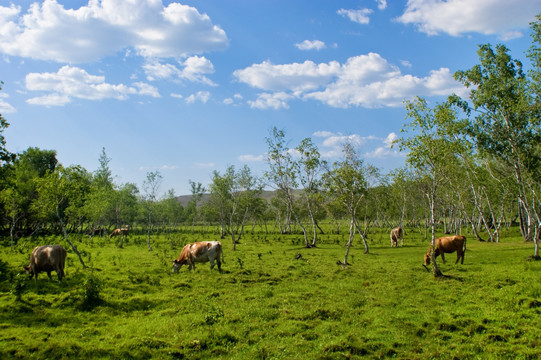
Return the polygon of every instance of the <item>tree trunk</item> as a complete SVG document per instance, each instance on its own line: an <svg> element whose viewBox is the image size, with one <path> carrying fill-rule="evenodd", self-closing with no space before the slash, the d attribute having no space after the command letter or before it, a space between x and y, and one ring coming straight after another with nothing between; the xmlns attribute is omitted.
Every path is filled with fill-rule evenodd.
<svg viewBox="0 0 541 360"><path fill-rule="evenodd" d="M355 232L355 220L353 217L351 220L349 234L349 238L348 242L346 246L346 251L343 264L345 266L349 265L348 264L347 259L349 254L350 248L352 244Z"/></svg>
<svg viewBox="0 0 541 360"><path fill-rule="evenodd" d="M65 240L70 246L71 248L78 257L83 267L83 269L87 268L87 267L84 262L81 255L74 244L70 241L67 232L62 218L59 212L59 210L57 207L56 211L61 227Z"/></svg>
<svg viewBox="0 0 541 360"><path fill-rule="evenodd" d="M443 275L436 262L435 250L436 246L436 242L435 215L435 193L436 189L432 189L432 193L427 195L429 199L430 210L431 214L431 245L432 243L431 250L431 262L433 266L433 273L434 277L439 277Z"/></svg>

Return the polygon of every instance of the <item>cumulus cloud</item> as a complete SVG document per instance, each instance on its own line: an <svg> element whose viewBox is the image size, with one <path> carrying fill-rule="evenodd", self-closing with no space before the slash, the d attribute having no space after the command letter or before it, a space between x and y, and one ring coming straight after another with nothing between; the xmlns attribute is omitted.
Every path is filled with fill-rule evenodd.
<svg viewBox="0 0 541 360"><path fill-rule="evenodd" d="M535 20L535 15L541 12L541 5L540 1L524 0L517 0L513 1L505 0L477 1L463 0L409 0L403 14L396 20L405 24L415 24L419 31L432 35L444 33L454 36L475 32L485 34L496 34L505 39L522 36L522 33L517 29L526 28L530 22Z"/></svg>
<svg viewBox="0 0 541 360"><path fill-rule="evenodd" d="M195 103L197 101L201 101L199 102L205 103L209 100L210 96L210 92L206 91L198 91L198 92L187 97L185 101L189 104Z"/></svg>
<svg viewBox="0 0 541 360"><path fill-rule="evenodd" d="M0 114L4 113L4 114L8 113L12 113L16 112L16 109L10 104L6 101L3 99L7 99L9 97L8 94L4 93L0 93Z"/></svg>
<svg viewBox="0 0 541 360"><path fill-rule="evenodd" d="M252 155L249 154L245 155L240 155L238 158L239 161L242 162L248 163L253 162L261 162L265 160L265 156L263 155Z"/></svg>
<svg viewBox="0 0 541 360"><path fill-rule="evenodd" d="M312 41L308 40L304 40L303 42L295 44L296 47L301 50L318 50L325 49L326 47L325 43L319 40L314 40Z"/></svg>
<svg viewBox="0 0 541 360"><path fill-rule="evenodd" d="M247 101L251 108L260 109L266 109L270 108L275 110L284 109L288 109L289 107L287 101L293 98L293 96L288 94L284 92L271 93L273 94L267 93L259 94L258 98L254 101Z"/></svg>
<svg viewBox="0 0 541 360"><path fill-rule="evenodd" d="M387 1L385 0L376 0L377 4L378 4L378 8L379 10L383 10L387 8Z"/></svg>
<svg viewBox="0 0 541 360"><path fill-rule="evenodd" d="M262 109L268 108L277 109L288 108L288 101L295 99L310 100L315 100L333 107L342 108L357 107L374 108L387 106L392 107L402 106L403 100L417 95L422 96L447 95L453 93L464 95L466 90L454 80L449 69L445 68L430 71L427 76L421 77L408 74L402 74L398 66L391 64L378 53L370 53L349 58L344 64L334 61L318 64L308 60L302 63L275 65L267 61L260 64L256 64L244 69L235 71L234 75L238 80L251 86L265 91L256 101L249 102L252 107Z"/></svg>
<svg viewBox="0 0 541 360"><path fill-rule="evenodd" d="M41 4L33 3L24 15L20 6L0 7L0 52L9 55L51 61L71 63L84 63L115 55L121 51L133 49L141 56L152 58L186 57L205 52L224 49L229 45L225 31L212 23L208 15L199 13L196 8L175 2L164 6L161 0L142 0L120 1L114 0L88 1L88 4L77 9L67 9L55 0L45 0Z"/></svg>
<svg viewBox="0 0 541 360"><path fill-rule="evenodd" d="M349 144L356 148L367 145L368 143L379 139L374 136L362 136L358 134L353 134L345 135L341 133L335 133L327 131L318 131L312 134L315 137L322 138L321 147L321 156L325 158L335 158L343 156L343 148L345 144Z"/></svg>
<svg viewBox="0 0 541 360"><path fill-rule="evenodd" d="M339 9L336 13L344 17L348 18L352 21L361 24L368 24L370 20L369 15L374 11L370 9L361 9L357 10L345 9Z"/></svg>
<svg viewBox="0 0 541 360"><path fill-rule="evenodd" d="M205 76L207 74L211 74L215 72L213 63L203 56L192 56L183 61L179 62L181 68L171 64L165 64L155 59L146 63L143 67L146 77L148 81L163 80L173 80L187 81L205 84L211 86L217 86L214 82Z"/></svg>
<svg viewBox="0 0 541 360"><path fill-rule="evenodd" d="M115 99L120 100L125 100L131 95L139 95L155 97L160 97L157 89L148 84L140 82L134 83L132 87L122 84L111 84L106 82L104 76L91 75L81 68L70 66L64 66L55 73L31 73L26 76L25 81L26 89L30 91L37 91L46 92L47 94L29 99L27 103L35 105L56 106L61 106L71 102L73 98L89 100Z"/></svg>
<svg viewBox="0 0 541 360"><path fill-rule="evenodd" d="M269 61L265 61L260 64L256 64L244 69L234 71L233 75L240 81L249 84L250 86L270 91L279 91L290 90L295 92L299 91L301 92L316 89L332 80L340 68L340 64L335 61L328 63L316 64L310 60L303 63L296 63L280 65L274 65Z"/></svg>
<svg viewBox="0 0 541 360"><path fill-rule="evenodd" d="M376 158L380 159L384 158L404 156L400 152L391 148L393 143L398 137L397 133L391 132L386 138L382 140L382 145L377 147L375 150L366 153L363 155L367 158Z"/></svg>

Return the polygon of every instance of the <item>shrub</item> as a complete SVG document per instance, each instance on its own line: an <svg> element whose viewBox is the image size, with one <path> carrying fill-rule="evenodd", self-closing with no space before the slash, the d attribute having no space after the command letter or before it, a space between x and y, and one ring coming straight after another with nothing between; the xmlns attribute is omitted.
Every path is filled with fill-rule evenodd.
<svg viewBox="0 0 541 360"><path fill-rule="evenodd" d="M83 283L82 290L82 299L81 308L84 310L89 310L101 304L103 301L100 295L100 293L102 286L101 281L96 277L92 274L91 276L86 279Z"/></svg>

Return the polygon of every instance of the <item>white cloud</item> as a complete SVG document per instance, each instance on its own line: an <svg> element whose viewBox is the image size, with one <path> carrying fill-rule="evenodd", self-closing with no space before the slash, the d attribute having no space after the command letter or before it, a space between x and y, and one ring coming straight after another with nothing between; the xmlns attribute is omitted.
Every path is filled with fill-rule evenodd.
<svg viewBox="0 0 541 360"><path fill-rule="evenodd" d="M209 100L210 96L210 92L206 91L198 91L198 92L187 97L185 101L187 102L185 103L191 104L197 101L199 101L203 103L205 103Z"/></svg>
<svg viewBox="0 0 541 360"><path fill-rule="evenodd" d="M240 81L254 87L270 91L282 91L286 90L297 91L304 91L316 89L330 81L340 70L340 64L335 61L328 63L316 64L310 60L303 63L296 63L281 65L275 65L267 60L260 64L256 64L244 69L234 71L233 75Z"/></svg>
<svg viewBox="0 0 541 360"><path fill-rule="evenodd" d="M25 81L26 89L30 91L39 91L49 93L44 95L28 99L27 103L35 105L56 106L61 106L71 102L73 98L89 100L115 99L120 100L125 100L131 95L139 95L156 97L160 96L157 89L148 84L140 82L135 83L133 87L122 84L110 84L105 82L105 77L88 74L86 71L80 68L71 66L64 66L55 73L33 73L27 74Z"/></svg>
<svg viewBox="0 0 541 360"><path fill-rule="evenodd" d="M387 8L387 1L385 0L376 0L376 1L378 4L378 8L379 10L383 10Z"/></svg>
<svg viewBox="0 0 541 360"><path fill-rule="evenodd" d="M363 155L367 158L377 158L379 159L391 157L396 157L403 156L398 150L394 150L391 148L392 144L398 137L396 133L390 132L386 138L382 140L384 146L379 146L374 150L366 153Z"/></svg>
<svg viewBox="0 0 541 360"><path fill-rule="evenodd" d="M181 99L184 97L180 94L175 93L171 93L170 96L174 98Z"/></svg>
<svg viewBox="0 0 541 360"><path fill-rule="evenodd" d="M209 51L225 49L228 45L227 36L221 28L213 24L208 15L199 13L196 8L174 2L165 7L161 0L132 0L128 1L108 0L89 0L88 4L77 9L67 9L55 0L44 0L41 4L33 3L25 14L21 14L21 6L0 7L0 52L9 55L61 62L78 63L90 62L133 48L139 55L156 58L184 57Z"/></svg>
<svg viewBox="0 0 541 360"><path fill-rule="evenodd" d="M316 64L311 61L280 65L274 65L268 62L253 65L247 68L235 71L234 76L240 81L267 92L260 94L256 101L249 101L252 107L261 109L270 108L277 109L288 108L288 101L296 99L319 101L330 106L339 108L358 107L373 108L387 106L393 107L402 106L404 100L417 95L424 96L447 95L453 93L464 95L466 90L453 79L449 69L445 68L430 71L426 77L420 77L408 74L402 74L399 67L391 64L377 53L370 54L351 57L343 64L333 61L326 63Z"/></svg>
<svg viewBox="0 0 541 360"><path fill-rule="evenodd" d="M14 113L16 110L12 105L2 99L5 99L9 97L9 95L5 93L0 93L0 114Z"/></svg>
<svg viewBox="0 0 541 360"><path fill-rule="evenodd" d="M325 43L319 40L314 40L312 41L308 40L304 40L303 42L295 44L296 47L301 50L318 50L325 49L326 47Z"/></svg>
<svg viewBox="0 0 541 360"><path fill-rule="evenodd" d="M143 69L146 75L148 81L163 80L186 80L192 82L202 83L211 86L217 86L214 82L205 76L203 74L211 74L215 71L212 63L204 57L191 56L179 64L184 67L182 69L172 64L164 64L155 59L154 59L143 65Z"/></svg>
<svg viewBox="0 0 541 360"><path fill-rule="evenodd" d="M369 15L374 11L370 9L351 10L343 9L339 9L336 13L351 20L352 21L361 24L368 24L370 20Z"/></svg>
<svg viewBox="0 0 541 360"><path fill-rule="evenodd" d="M240 155L238 158L239 161L244 162L248 162L246 163L253 162L261 162L265 160L265 156L263 155Z"/></svg>
<svg viewBox="0 0 541 360"><path fill-rule="evenodd" d="M409 0L403 14L397 20L405 24L415 24L419 31L432 35L436 35L440 33L446 33L453 36L459 36L466 33L475 32L485 34L497 34L506 39L523 36L517 29L527 28L529 23L535 20L535 15L541 12L541 3L537 0L489 0L478 1L464 0Z"/></svg>
<svg viewBox="0 0 541 360"><path fill-rule="evenodd" d="M243 98L244 97L240 94L236 94L232 97L234 98L227 98L223 100L223 103L227 105L238 104L238 102L242 100Z"/></svg>
<svg viewBox="0 0 541 360"><path fill-rule="evenodd" d="M284 92L271 93L273 94L265 93L259 94L257 100L253 101L247 101L251 108L262 109L268 109L270 108L275 110L284 109L288 109L289 107L287 101L293 98L293 96L288 94Z"/></svg>

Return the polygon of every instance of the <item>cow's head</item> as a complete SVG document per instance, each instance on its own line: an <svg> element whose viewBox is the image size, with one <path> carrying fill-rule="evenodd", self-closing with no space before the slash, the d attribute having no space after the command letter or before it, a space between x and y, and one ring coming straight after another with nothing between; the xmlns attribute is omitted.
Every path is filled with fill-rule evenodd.
<svg viewBox="0 0 541 360"><path fill-rule="evenodd" d="M26 274L34 275L33 274L33 273L32 269L30 265L26 265L28 266L23 266L23 270L24 269Z"/></svg>
<svg viewBox="0 0 541 360"><path fill-rule="evenodd" d="M185 264L185 261L174 260L173 263L172 270L175 274L176 273L180 270L181 266Z"/></svg>
<svg viewBox="0 0 541 360"><path fill-rule="evenodd" d="M430 264L430 250L428 253L424 255L424 265L426 266Z"/></svg>

